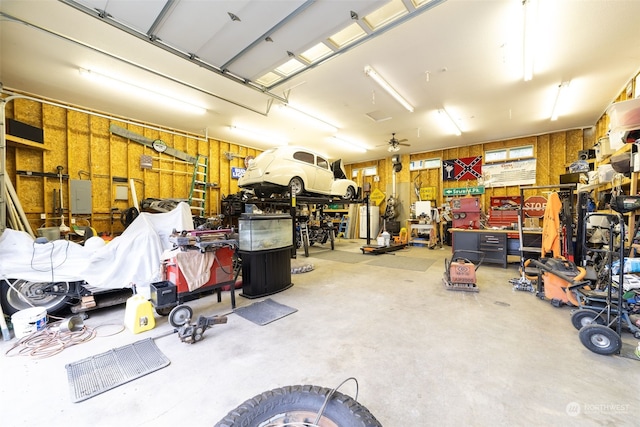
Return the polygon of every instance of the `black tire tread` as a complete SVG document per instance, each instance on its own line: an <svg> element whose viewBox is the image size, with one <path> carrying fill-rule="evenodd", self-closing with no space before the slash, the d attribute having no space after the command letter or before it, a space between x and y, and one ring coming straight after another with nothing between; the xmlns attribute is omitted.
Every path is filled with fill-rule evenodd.
<svg viewBox="0 0 640 427"><path fill-rule="evenodd" d="M267 405L274 408L290 395L299 394L316 397L321 403L331 391L329 388L311 385L293 385L270 390L262 393L249 399L228 413L222 420L215 424L215 427L231 427L250 426L255 424L250 424L252 413L256 413L262 405ZM330 401L337 402L345 408L347 408L353 419L357 421L359 426L366 427L382 427L375 417L362 405L349 396L336 391ZM319 410L319 408L308 408L308 410Z"/></svg>
<svg viewBox="0 0 640 427"><path fill-rule="evenodd" d="M581 342L586 348L595 353L603 355L611 355L619 353L622 346L622 341L620 336L612 329L605 325L591 324L580 329L579 334L579 338ZM598 347L591 342L591 337L597 333L601 333L611 340L611 346L604 348Z"/></svg>

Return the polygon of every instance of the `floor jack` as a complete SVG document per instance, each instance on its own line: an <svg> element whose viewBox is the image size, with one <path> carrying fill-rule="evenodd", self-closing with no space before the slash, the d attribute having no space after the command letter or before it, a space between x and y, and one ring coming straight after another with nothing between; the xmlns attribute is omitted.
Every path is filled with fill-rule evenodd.
<svg viewBox="0 0 640 427"><path fill-rule="evenodd" d="M484 253L479 251L463 250L454 251L451 260L445 258L445 270L443 278L443 283L446 290L470 292L479 292L476 281L476 272L484 258ZM477 266L472 263L469 259L458 256L459 252L473 253L480 254L481 256Z"/></svg>

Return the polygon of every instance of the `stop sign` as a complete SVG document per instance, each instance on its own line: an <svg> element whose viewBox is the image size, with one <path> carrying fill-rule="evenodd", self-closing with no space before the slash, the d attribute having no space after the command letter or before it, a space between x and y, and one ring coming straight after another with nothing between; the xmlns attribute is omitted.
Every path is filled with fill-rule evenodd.
<svg viewBox="0 0 640 427"><path fill-rule="evenodd" d="M524 213L527 217L538 218L543 218L546 207L547 199L542 196L531 196L526 199L525 200L523 208Z"/></svg>

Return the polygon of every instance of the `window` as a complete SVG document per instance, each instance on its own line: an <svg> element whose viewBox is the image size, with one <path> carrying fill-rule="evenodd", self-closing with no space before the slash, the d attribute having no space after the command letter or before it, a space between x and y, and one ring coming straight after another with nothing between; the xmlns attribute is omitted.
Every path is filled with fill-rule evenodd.
<svg viewBox="0 0 640 427"><path fill-rule="evenodd" d="M314 159L314 155L310 153L306 152L298 151L293 154L293 159L301 161L313 165L315 164Z"/></svg>
<svg viewBox="0 0 640 427"><path fill-rule="evenodd" d="M508 148L496 150L492 150L486 151L484 156L485 162L496 162L521 159L534 157L534 149L533 145L528 145L530 146L525 146Z"/></svg>
<svg viewBox="0 0 640 427"><path fill-rule="evenodd" d="M376 165L371 167L363 168L363 169L353 169L352 172L352 178L357 178L358 172L362 170L362 175L365 176L376 176L377 174L377 169Z"/></svg>
<svg viewBox="0 0 640 427"><path fill-rule="evenodd" d="M323 158L319 157L317 157L317 166L324 169L329 169L329 164L327 160Z"/></svg>
<svg viewBox="0 0 640 427"><path fill-rule="evenodd" d="M432 159L418 160L410 162L410 170L412 171L416 170L431 169L436 169L440 168L441 164L441 158L434 158Z"/></svg>

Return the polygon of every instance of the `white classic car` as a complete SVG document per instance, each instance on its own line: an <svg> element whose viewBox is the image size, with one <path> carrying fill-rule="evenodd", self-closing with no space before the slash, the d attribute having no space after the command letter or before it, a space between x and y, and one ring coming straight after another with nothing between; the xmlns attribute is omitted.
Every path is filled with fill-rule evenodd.
<svg viewBox="0 0 640 427"><path fill-rule="evenodd" d="M341 160L334 161L331 165L328 160L317 154L305 148L292 146L281 146L264 151L254 159L250 160L247 169L243 176L239 178L238 184L240 188L254 190L256 195L262 197L271 195L272 193L301 195L302 194L335 196L347 200L353 200L358 196L357 185L354 181L347 179Z"/></svg>

